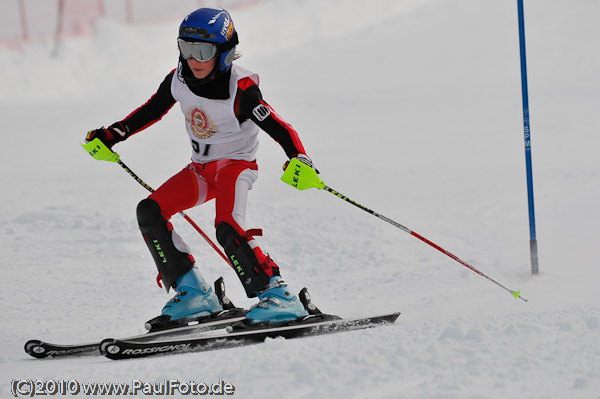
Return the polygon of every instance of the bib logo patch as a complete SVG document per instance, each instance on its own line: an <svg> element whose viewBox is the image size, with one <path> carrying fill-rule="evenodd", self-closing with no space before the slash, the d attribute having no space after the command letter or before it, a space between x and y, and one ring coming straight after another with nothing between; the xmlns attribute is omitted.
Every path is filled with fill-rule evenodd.
<svg viewBox="0 0 600 399"><path fill-rule="evenodd" d="M190 130L195 137L202 140L212 137L218 130L218 129L214 122L207 113L203 110L196 107L191 107L186 114L186 122L190 129Z"/></svg>

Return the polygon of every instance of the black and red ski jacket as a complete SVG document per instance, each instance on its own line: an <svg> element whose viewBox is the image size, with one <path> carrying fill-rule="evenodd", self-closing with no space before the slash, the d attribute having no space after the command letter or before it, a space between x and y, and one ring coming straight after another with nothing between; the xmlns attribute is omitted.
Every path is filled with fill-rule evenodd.
<svg viewBox="0 0 600 399"><path fill-rule="evenodd" d="M259 87L249 78L239 80L234 106L235 115L240 123L250 119L280 144L289 159L299 154L306 154L303 146L295 129L278 115L269 104L264 101ZM172 70L166 77L159 87L157 91L149 100L126 117L120 122L126 130L127 137L139 132L159 121L173 106L176 102L171 93L171 83L173 78L177 79L176 70ZM231 73L228 71L208 83L191 87L188 85L194 94L211 99L229 99L229 80ZM252 111L261 104L268 107L271 112L267 117L260 120L256 118Z"/></svg>

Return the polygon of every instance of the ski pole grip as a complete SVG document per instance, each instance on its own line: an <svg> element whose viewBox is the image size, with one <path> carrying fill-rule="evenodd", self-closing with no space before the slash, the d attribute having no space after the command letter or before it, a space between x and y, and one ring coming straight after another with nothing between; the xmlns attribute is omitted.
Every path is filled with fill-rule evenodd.
<svg viewBox="0 0 600 399"><path fill-rule="evenodd" d="M99 160L113 162L118 162L120 158L118 154L109 149L100 139L96 138L88 143L82 144L81 145L94 159Z"/></svg>
<svg viewBox="0 0 600 399"><path fill-rule="evenodd" d="M291 159L284 172L281 178L282 181L299 190L304 190L314 188L322 189L325 187L325 183L319 179L318 175L315 169L295 158Z"/></svg>

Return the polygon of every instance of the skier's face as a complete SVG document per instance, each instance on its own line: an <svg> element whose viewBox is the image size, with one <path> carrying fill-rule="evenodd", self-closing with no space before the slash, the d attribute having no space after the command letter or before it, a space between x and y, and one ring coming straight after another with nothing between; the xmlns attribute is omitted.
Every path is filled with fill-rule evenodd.
<svg viewBox="0 0 600 399"><path fill-rule="evenodd" d="M215 66L216 60L217 57L213 57L211 60L204 62L198 61L193 58L187 60L188 65L192 71L195 78L199 79L203 79L207 77L211 73Z"/></svg>

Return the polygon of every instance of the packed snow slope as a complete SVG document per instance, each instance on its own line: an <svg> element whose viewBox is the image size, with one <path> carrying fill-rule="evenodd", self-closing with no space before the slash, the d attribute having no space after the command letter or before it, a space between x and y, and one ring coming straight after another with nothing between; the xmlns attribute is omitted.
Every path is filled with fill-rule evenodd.
<svg viewBox="0 0 600 399"><path fill-rule="evenodd" d="M21 51L0 50L0 119L2 126L0 237L2 289L0 297L0 397L9 397L12 379L75 380L82 382L155 382L167 379L213 383L221 379L234 385L236 398L600 398L600 266L596 252L600 239L599 109L600 101L599 1L528 0L525 7L534 176L541 275L530 276L528 219L525 174L516 1L441 0L297 1L271 0L232 13L241 39L239 64L259 73L265 99L298 131L323 180L334 189L425 236L527 298L527 304L406 233L321 190L296 191L279 180L285 156L280 147L263 133L259 155L261 175L249 199L248 226L264 229L261 244L279 264L294 291L308 286L315 303L324 311L351 317L401 310L401 318L391 327L299 340L272 340L253 347L117 362L98 357L41 361L30 358L22 350L26 340L36 338L64 344L142 333L144 321L158 314L169 297L154 282L155 268L137 229L135 206L148 193L115 164L94 161L79 146L88 130L120 120L148 99L176 63L177 20L163 25L129 27L112 20L99 20L91 37L65 41L54 58L49 44L29 44ZM155 188L189 162L190 148L178 105L162 121L115 148L125 163ZM174 226L188 242L204 275L211 281L224 275L233 302L251 307L232 271L180 217L173 217ZM189 215L213 237L213 203L189 211Z"/></svg>

